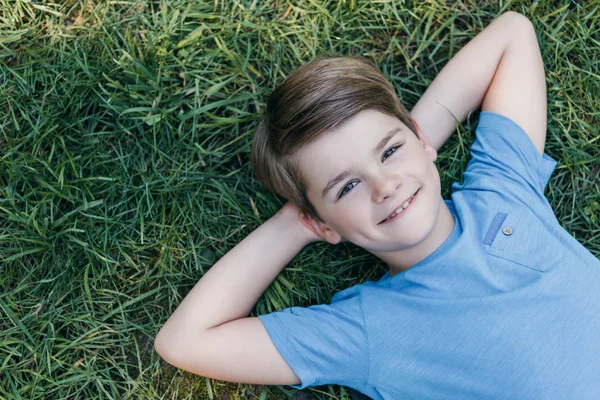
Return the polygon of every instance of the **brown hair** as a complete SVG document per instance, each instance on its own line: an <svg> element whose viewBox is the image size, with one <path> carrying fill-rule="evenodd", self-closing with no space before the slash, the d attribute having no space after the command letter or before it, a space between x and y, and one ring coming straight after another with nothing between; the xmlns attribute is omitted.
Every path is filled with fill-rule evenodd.
<svg viewBox="0 0 600 400"><path fill-rule="evenodd" d="M417 130L409 113L400 102L392 85L372 62L360 57L319 57L296 69L269 97L264 117L258 127L253 141L251 153L251 163L262 185L297 205L305 214L317 220L322 220L307 197L307 183L292 156L303 146L310 143L361 111L371 109L396 117L416 134Z"/></svg>

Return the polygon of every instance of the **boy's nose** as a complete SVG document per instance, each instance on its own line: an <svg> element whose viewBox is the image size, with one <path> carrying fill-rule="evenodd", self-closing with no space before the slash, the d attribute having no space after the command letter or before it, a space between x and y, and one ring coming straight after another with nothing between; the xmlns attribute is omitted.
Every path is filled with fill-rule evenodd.
<svg viewBox="0 0 600 400"><path fill-rule="evenodd" d="M393 195L397 191L401 184L401 179L396 175L385 175L374 181L374 188L372 196L372 201L378 204L382 203L385 199Z"/></svg>

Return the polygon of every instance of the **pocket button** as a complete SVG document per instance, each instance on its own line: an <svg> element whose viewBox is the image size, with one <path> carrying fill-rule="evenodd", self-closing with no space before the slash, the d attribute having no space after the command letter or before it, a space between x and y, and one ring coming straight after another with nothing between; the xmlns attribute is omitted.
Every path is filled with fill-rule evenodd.
<svg viewBox="0 0 600 400"><path fill-rule="evenodd" d="M513 234L513 228L510 226L505 226L502 230L503 234L507 236L509 236Z"/></svg>

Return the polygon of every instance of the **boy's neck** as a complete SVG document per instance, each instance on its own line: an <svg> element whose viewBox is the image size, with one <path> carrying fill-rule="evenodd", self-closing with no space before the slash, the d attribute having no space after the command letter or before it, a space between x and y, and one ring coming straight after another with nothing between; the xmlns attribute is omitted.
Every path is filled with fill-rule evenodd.
<svg viewBox="0 0 600 400"><path fill-rule="evenodd" d="M441 200L440 210L435 226L429 236L424 240L418 244L410 248L404 250L393 252L389 252L373 253L379 258L388 264L391 276L404 271L426 258L441 246L448 238L454 229L455 223L454 217L443 200Z"/></svg>

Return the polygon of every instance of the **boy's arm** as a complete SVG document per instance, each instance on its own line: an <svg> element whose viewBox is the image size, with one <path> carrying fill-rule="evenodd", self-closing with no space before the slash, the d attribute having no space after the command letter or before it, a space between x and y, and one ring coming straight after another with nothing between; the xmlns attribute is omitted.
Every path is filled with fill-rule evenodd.
<svg viewBox="0 0 600 400"><path fill-rule="evenodd" d="M546 92L544 68L537 39L532 24L526 17L514 12L507 12L496 19L453 57L437 76L411 111L413 117L430 140L435 149L439 149L455 129L454 115L460 122L464 121L468 113L482 105L482 110L495 112L511 119L524 129L541 155L543 153L546 135Z"/></svg>
<svg viewBox="0 0 600 400"><path fill-rule="evenodd" d="M270 384L297 384L301 382L278 352L261 322L258 318L246 318L258 299L279 273L304 246L319 238L300 222L297 208L289 203L275 215L255 230L217 262L200 280L185 298L159 332L155 340L155 349L166 361L184 370L212 378L235 382Z"/></svg>

